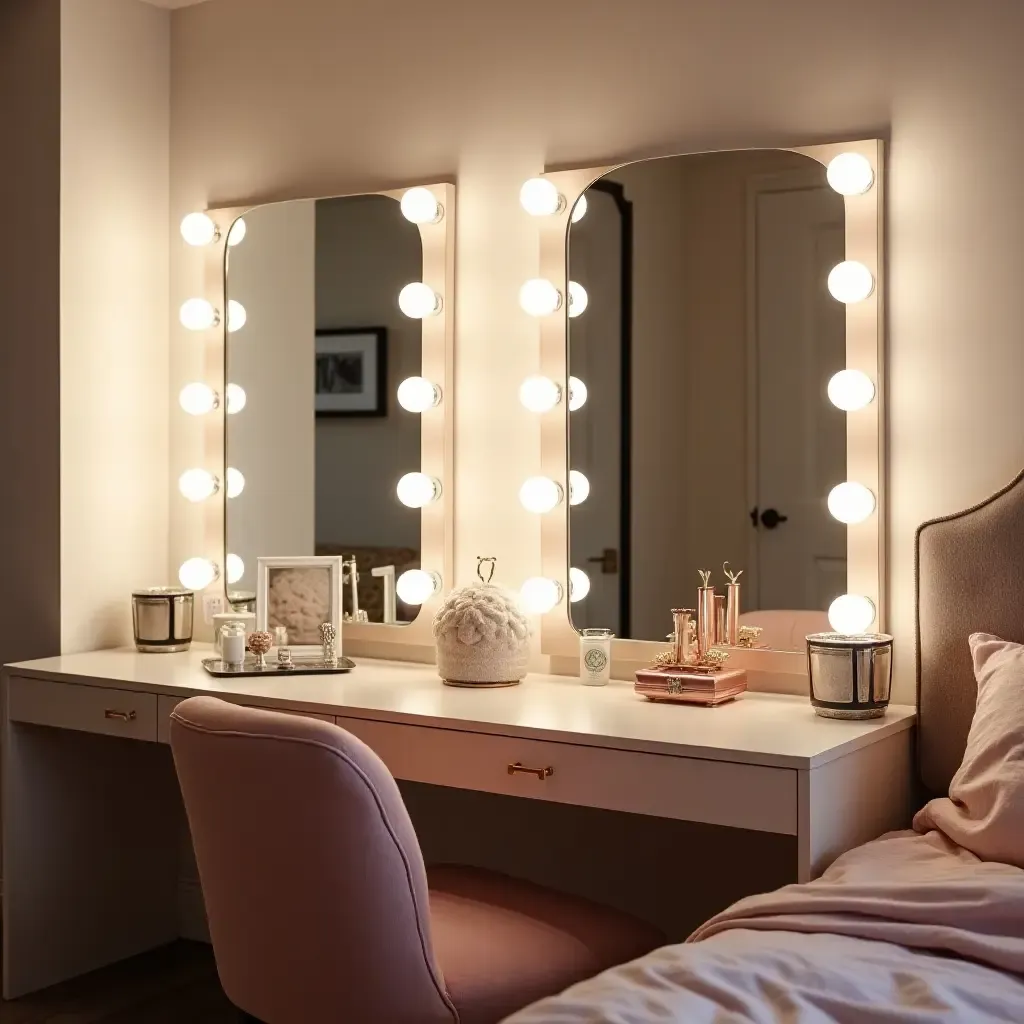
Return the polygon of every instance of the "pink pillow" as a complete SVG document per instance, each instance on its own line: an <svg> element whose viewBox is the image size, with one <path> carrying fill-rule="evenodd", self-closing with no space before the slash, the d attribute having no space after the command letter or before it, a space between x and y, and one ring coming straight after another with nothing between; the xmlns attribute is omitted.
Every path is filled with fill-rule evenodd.
<svg viewBox="0 0 1024 1024"><path fill-rule="evenodd" d="M978 690L976 707L962 764L950 783L949 796L932 800L914 817L913 828L921 833L936 829L983 860L1000 862L1024 868L1024 646L978 632L969 638Z"/></svg>

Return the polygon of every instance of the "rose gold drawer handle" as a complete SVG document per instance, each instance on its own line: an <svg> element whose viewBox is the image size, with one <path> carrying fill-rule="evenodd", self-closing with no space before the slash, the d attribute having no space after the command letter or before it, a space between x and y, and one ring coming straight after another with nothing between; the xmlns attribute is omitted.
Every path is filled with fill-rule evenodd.
<svg viewBox="0 0 1024 1024"><path fill-rule="evenodd" d="M134 721L137 716L134 710L128 712L110 709L106 709L104 714L105 719L112 720L119 720L125 722Z"/></svg>
<svg viewBox="0 0 1024 1024"><path fill-rule="evenodd" d="M533 768L525 766L520 762L507 765L507 770L509 775L520 773L535 775L538 779L542 781L552 776L555 769L550 766L543 768Z"/></svg>

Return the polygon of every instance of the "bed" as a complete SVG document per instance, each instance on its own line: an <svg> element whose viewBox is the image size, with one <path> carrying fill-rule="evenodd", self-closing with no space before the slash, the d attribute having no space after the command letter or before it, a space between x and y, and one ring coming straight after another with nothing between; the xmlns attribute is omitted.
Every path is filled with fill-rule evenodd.
<svg viewBox="0 0 1024 1024"><path fill-rule="evenodd" d="M770 1024L992 1022L1024 1022L1024 473L1002 491L970 510L924 524L916 537L917 662L919 716L918 771L923 803L910 830L889 834L843 855L817 880L742 900L700 927L684 944L669 946L571 988L510 1017L505 1024Z"/></svg>

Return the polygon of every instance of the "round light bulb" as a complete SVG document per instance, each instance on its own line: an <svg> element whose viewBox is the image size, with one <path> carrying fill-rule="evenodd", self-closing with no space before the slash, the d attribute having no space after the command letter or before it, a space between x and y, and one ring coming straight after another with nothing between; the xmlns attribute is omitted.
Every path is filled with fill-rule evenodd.
<svg viewBox="0 0 1024 1024"><path fill-rule="evenodd" d="M837 264L828 275L827 286L830 293L835 299L846 304L859 302L869 297L874 288L874 279L869 269L861 262L848 260Z"/></svg>
<svg viewBox="0 0 1024 1024"><path fill-rule="evenodd" d="M233 333L241 329L245 325L247 318L247 314L243 305L237 301L232 299L228 301L228 308L227 329L229 333Z"/></svg>
<svg viewBox="0 0 1024 1024"><path fill-rule="evenodd" d="M179 321L187 329L197 331L206 330L216 325L219 321L219 313L209 301L201 298L190 298L183 303L179 310Z"/></svg>
<svg viewBox="0 0 1024 1024"><path fill-rule="evenodd" d="M219 569L217 565L208 559L199 557L193 557L184 562L179 569L179 580L183 587L192 590L203 590L215 581L219 576Z"/></svg>
<svg viewBox="0 0 1024 1024"><path fill-rule="evenodd" d="M218 230L216 224L207 214L200 212L194 212L185 216L180 223L180 232L186 243L192 246L204 246L214 241L218 236Z"/></svg>
<svg viewBox="0 0 1024 1024"><path fill-rule="evenodd" d="M829 607L828 616L832 629L841 634L852 635L864 633L871 625L875 618L876 610L872 601L863 595L845 594L835 599Z"/></svg>
<svg viewBox="0 0 1024 1024"><path fill-rule="evenodd" d="M587 308L589 301L588 295L584 287L576 282L570 281L568 287L569 302L568 305L568 317L573 318L580 316Z"/></svg>
<svg viewBox="0 0 1024 1024"><path fill-rule="evenodd" d="M870 404L875 395L875 387L870 378L860 370L841 370L830 379L827 390L829 400L840 409L848 412L860 410Z"/></svg>
<svg viewBox="0 0 1024 1024"><path fill-rule="evenodd" d="M544 577L532 577L525 581L520 590L520 601L525 611L529 614L544 614L550 611L561 601L563 594L562 586L555 580Z"/></svg>
<svg viewBox="0 0 1024 1024"><path fill-rule="evenodd" d="M547 477L537 476L527 479L520 488L519 499L524 508L531 512L538 514L544 514L550 512L562 502L564 495L563 489L559 483Z"/></svg>
<svg viewBox="0 0 1024 1024"><path fill-rule="evenodd" d="M587 499L590 492L590 486L588 478L581 472L572 469L569 474L569 503L573 506L578 505Z"/></svg>
<svg viewBox="0 0 1024 1024"><path fill-rule="evenodd" d="M549 411L557 405L561 399L561 389L558 384L546 377L538 375L525 379L519 388L519 399L522 405L528 410L535 413L543 413Z"/></svg>
<svg viewBox="0 0 1024 1024"><path fill-rule="evenodd" d="M411 605L421 605L440 589L441 581L438 574L418 569L404 571L396 580L396 591L399 598L405 603Z"/></svg>
<svg viewBox="0 0 1024 1024"><path fill-rule="evenodd" d="M244 562L240 556L229 553L226 557L226 575L228 584L233 585L237 583L243 578L245 571L245 567Z"/></svg>
<svg viewBox="0 0 1024 1024"><path fill-rule="evenodd" d="M219 404L219 398L216 392L207 385L200 382L194 382L185 386L179 393L179 405L187 413L194 416L204 415L216 409Z"/></svg>
<svg viewBox="0 0 1024 1024"><path fill-rule="evenodd" d="M558 213L564 206L565 201L555 185L549 180L542 178L531 178L522 185L520 192L520 203L524 210L533 216L546 216Z"/></svg>
<svg viewBox="0 0 1024 1024"><path fill-rule="evenodd" d="M583 600L588 595L591 585L589 577L584 571L573 566L569 571L570 597L570 602L574 603Z"/></svg>
<svg viewBox="0 0 1024 1024"><path fill-rule="evenodd" d="M409 221L416 224L437 223L443 217L443 208L433 193L425 187L417 187L407 190L403 195L400 202L401 213Z"/></svg>
<svg viewBox="0 0 1024 1024"><path fill-rule="evenodd" d="M213 474L203 469L196 468L185 471L179 478L178 485L180 493L188 500L192 502L204 501L214 495L219 489L219 479Z"/></svg>
<svg viewBox="0 0 1024 1024"><path fill-rule="evenodd" d="M238 245L245 237L247 228L245 220L240 217L234 223L228 232L227 241L227 245L232 247Z"/></svg>
<svg viewBox="0 0 1024 1024"><path fill-rule="evenodd" d="M528 314L535 317L541 317L552 314L562 306L562 294L549 280L537 278L526 281L522 286L519 293L519 303L522 309Z"/></svg>
<svg viewBox="0 0 1024 1024"><path fill-rule="evenodd" d="M827 501L829 511L834 518L847 525L856 524L864 521L874 512L876 503L874 493L862 484L850 480L836 486L830 491Z"/></svg>
<svg viewBox="0 0 1024 1024"><path fill-rule="evenodd" d="M442 307L441 297L429 286L420 282L412 282L403 287L398 297L398 305L404 315L416 319L422 319L439 313Z"/></svg>
<svg viewBox="0 0 1024 1024"><path fill-rule="evenodd" d="M404 474L398 482L396 490L398 499L403 505L412 508L421 508L431 503L439 498L441 493L441 485L439 481L429 475L419 472Z"/></svg>
<svg viewBox="0 0 1024 1024"><path fill-rule="evenodd" d="M235 414L243 410L247 401L246 393L243 388L236 384L228 383L226 390L226 410L229 415Z"/></svg>
<svg viewBox="0 0 1024 1024"><path fill-rule="evenodd" d="M846 196L863 194L870 189L874 181L874 174L870 161L861 154L849 152L840 154L831 160L827 166L826 175L828 183L836 192Z"/></svg>
<svg viewBox="0 0 1024 1024"><path fill-rule="evenodd" d="M569 408L571 412L577 411L585 405L588 396L588 392L585 384L578 377L569 376Z"/></svg>
<svg viewBox="0 0 1024 1024"><path fill-rule="evenodd" d="M588 202L585 192L579 198L574 206L570 219L572 223L578 223L586 215L588 207Z"/></svg>
<svg viewBox="0 0 1024 1024"><path fill-rule="evenodd" d="M397 398L400 406L407 411L415 413L422 413L438 405L441 399L441 388L423 377L415 376L403 380L397 390Z"/></svg>
<svg viewBox="0 0 1024 1024"><path fill-rule="evenodd" d="M243 492L245 485L245 479L243 474L237 469L232 467L228 467L226 472L227 484L227 498L236 498Z"/></svg>

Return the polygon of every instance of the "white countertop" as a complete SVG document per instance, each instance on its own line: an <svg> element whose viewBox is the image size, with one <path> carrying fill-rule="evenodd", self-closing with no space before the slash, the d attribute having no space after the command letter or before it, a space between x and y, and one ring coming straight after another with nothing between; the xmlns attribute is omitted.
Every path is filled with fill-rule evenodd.
<svg viewBox="0 0 1024 1024"><path fill-rule="evenodd" d="M9 674L182 697L204 693L250 704L467 731L798 769L817 767L914 724L916 708L892 704L884 718L859 722L827 720L816 715L805 697L748 692L739 700L713 708L653 703L635 694L630 684L616 681L604 687L586 687L573 677L530 675L518 686L488 690L443 686L434 666L358 658L351 674L216 678L204 671L200 660L213 654L207 645L197 645L184 654L142 654L130 648L65 655L7 666Z"/></svg>

